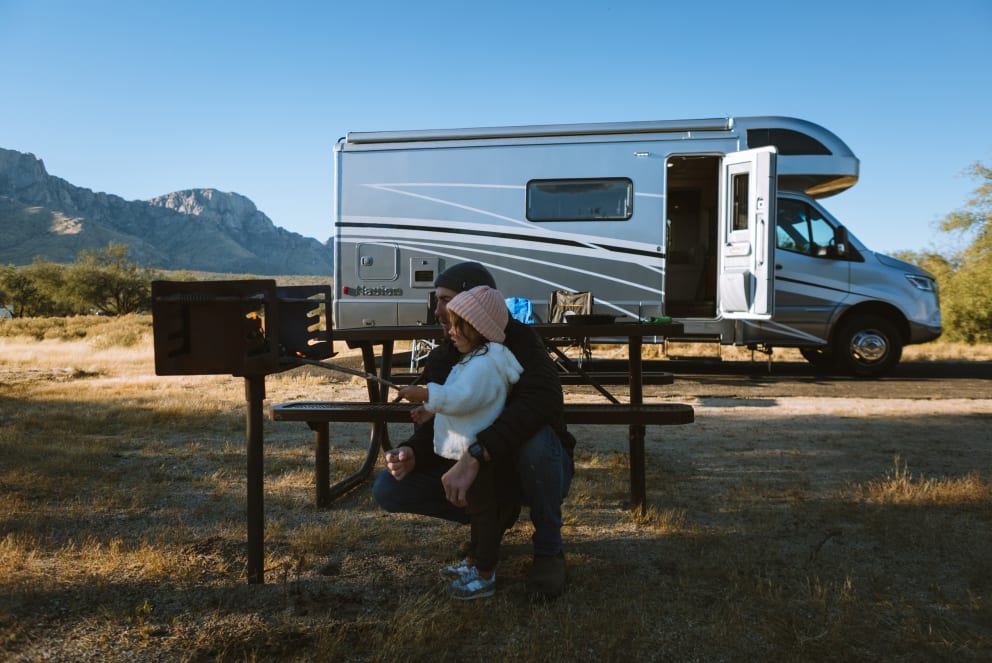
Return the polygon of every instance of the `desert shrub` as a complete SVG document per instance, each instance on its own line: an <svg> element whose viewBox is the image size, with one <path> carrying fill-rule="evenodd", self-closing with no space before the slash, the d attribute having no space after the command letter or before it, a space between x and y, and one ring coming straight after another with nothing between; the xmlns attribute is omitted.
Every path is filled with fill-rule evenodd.
<svg viewBox="0 0 992 663"><path fill-rule="evenodd" d="M105 323L92 328L88 337L92 339L92 345L97 349L107 349L117 347L131 347L137 344L151 332L152 320L151 316L131 315L106 319Z"/></svg>
<svg viewBox="0 0 992 663"><path fill-rule="evenodd" d="M39 341L48 338L61 338L64 332L65 318L29 317L4 320L0 321L0 336L9 337L21 337L32 338Z"/></svg>
<svg viewBox="0 0 992 663"><path fill-rule="evenodd" d="M67 341L85 339L92 341L93 345L99 349L114 347L129 347L134 345L151 332L152 320L150 316L134 315L117 317L91 316L20 318L0 321L0 337L24 337L39 340L63 340Z"/></svg>

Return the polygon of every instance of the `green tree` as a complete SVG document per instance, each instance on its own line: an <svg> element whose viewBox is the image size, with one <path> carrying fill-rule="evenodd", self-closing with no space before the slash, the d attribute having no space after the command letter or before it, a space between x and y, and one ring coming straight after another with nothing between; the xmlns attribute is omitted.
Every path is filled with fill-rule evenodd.
<svg viewBox="0 0 992 663"><path fill-rule="evenodd" d="M31 317L51 315L57 306L50 297L43 293L37 282L26 268L18 268L12 265L0 267L0 290L4 296L4 303L9 309L12 317Z"/></svg>
<svg viewBox="0 0 992 663"><path fill-rule="evenodd" d="M6 308L8 306L8 302L12 295L8 292L7 282L9 277L8 273L14 269L12 265L0 265L0 307Z"/></svg>
<svg viewBox="0 0 992 663"><path fill-rule="evenodd" d="M128 258L129 248L125 245L111 242L106 248L94 251L81 251L76 262L68 268L65 281L66 291L74 302L79 306L115 315L123 315L146 310L150 303L150 283L152 275L149 270L140 268Z"/></svg>
<svg viewBox="0 0 992 663"><path fill-rule="evenodd" d="M977 162L967 169L971 176L979 180L980 184L965 207L948 215L940 222L940 230L959 234L965 247L949 261L953 266L950 274L942 286L942 307L948 339L972 343L979 342L992 342L992 169Z"/></svg>
<svg viewBox="0 0 992 663"><path fill-rule="evenodd" d="M974 197L967 202L966 207L948 215L940 224L943 231L960 231L971 235L971 243L963 252L966 256L973 255L986 258L992 255L992 169L976 161L967 171L974 179L979 179L981 183L974 193Z"/></svg>
<svg viewBox="0 0 992 663"><path fill-rule="evenodd" d="M40 315L55 316L62 316L78 314L84 311L72 303L66 292L66 266L46 260L40 257L36 257L30 266L22 268L22 272L33 282L37 291L41 298Z"/></svg>

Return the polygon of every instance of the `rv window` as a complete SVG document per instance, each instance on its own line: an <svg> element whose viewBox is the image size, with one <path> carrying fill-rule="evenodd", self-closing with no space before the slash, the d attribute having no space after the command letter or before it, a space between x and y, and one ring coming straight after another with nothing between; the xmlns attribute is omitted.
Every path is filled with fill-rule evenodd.
<svg viewBox="0 0 992 663"><path fill-rule="evenodd" d="M732 187L733 195L733 230L747 230L749 226L748 222L749 202L748 196L749 188L749 175L745 173L733 175Z"/></svg>
<svg viewBox="0 0 992 663"><path fill-rule="evenodd" d="M819 257L833 257L833 244L834 228L817 210L802 202L789 199L779 199L776 231L777 237L776 245L777 249Z"/></svg>
<svg viewBox="0 0 992 663"><path fill-rule="evenodd" d="M527 186L526 216L529 221L581 221L626 220L632 216L633 188L632 181L624 178L604 178L600 179L532 180Z"/></svg>
<svg viewBox="0 0 992 663"><path fill-rule="evenodd" d="M808 135L794 130L784 129L747 129L747 143L749 148L754 148L775 145L780 155L829 155L830 151L820 142Z"/></svg>

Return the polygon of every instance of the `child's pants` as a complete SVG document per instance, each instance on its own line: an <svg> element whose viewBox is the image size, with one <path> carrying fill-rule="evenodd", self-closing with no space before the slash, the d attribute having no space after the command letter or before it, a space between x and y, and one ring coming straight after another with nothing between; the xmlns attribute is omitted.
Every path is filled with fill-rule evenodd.
<svg viewBox="0 0 992 663"><path fill-rule="evenodd" d="M492 571L497 564L499 547L505 531L512 526L520 512L520 503L498 503L495 497L494 471L492 463L482 463L477 477L469 489L467 497L469 512L471 516L471 543L476 566L480 571L487 572Z"/></svg>

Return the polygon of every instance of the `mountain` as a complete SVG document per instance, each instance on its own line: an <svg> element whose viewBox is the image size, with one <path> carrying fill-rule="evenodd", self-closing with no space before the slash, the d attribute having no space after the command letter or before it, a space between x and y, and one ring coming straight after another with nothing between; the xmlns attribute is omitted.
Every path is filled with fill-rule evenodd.
<svg viewBox="0 0 992 663"><path fill-rule="evenodd" d="M114 195L78 187L47 173L43 162L34 155L0 148L0 264L27 265L37 256L59 263L73 263L81 250L99 250L113 242L129 246L130 258L142 266L167 270L185 270L258 275L329 275L333 274L331 246L278 227L245 196L208 189L195 189L170 193L147 201L128 201Z"/></svg>

